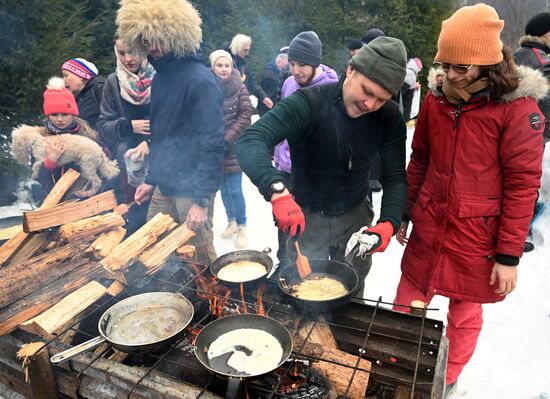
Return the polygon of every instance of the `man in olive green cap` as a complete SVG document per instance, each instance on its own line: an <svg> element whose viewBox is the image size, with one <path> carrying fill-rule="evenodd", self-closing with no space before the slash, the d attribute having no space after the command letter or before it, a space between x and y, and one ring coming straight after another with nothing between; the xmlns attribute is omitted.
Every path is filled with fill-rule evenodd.
<svg viewBox="0 0 550 399"><path fill-rule="evenodd" d="M406 148L406 126L397 104L390 99L401 87L405 78L407 57L405 48L401 40L390 37L379 37L361 48L351 59L344 78L336 83L302 89L286 98L243 133L237 141L236 150L240 165L267 201L271 202L274 217L279 228L294 238L300 236L300 244L303 254L313 259L345 260L346 245L351 236L374 237L373 247L347 257L358 273L361 288L371 265L370 253L384 251L400 225L404 207L407 187L405 169ZM373 210L368 198L370 165L377 154L381 156L383 173L381 181L384 190L380 218L372 228ZM270 149L284 139L288 139L293 169L291 194L283 177L272 165Z"/></svg>

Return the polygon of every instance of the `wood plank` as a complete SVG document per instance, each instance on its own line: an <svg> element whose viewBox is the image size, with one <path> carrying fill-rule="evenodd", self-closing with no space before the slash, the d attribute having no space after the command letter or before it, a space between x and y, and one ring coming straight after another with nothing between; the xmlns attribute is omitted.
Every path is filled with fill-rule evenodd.
<svg viewBox="0 0 550 399"><path fill-rule="evenodd" d="M44 200L40 209L46 209L59 203L67 191L74 183L81 174L70 168L58 181ZM29 237L28 233L23 231L22 226L20 231L0 247L0 267L5 264L9 259L13 257L25 243Z"/></svg>
<svg viewBox="0 0 550 399"><path fill-rule="evenodd" d="M22 231L22 229L20 225L16 225L14 226L9 227L1 229L0 230L0 240L8 240L12 238L17 234Z"/></svg>
<svg viewBox="0 0 550 399"><path fill-rule="evenodd" d="M169 215L158 213L142 227L112 250L111 254L104 258L101 263L107 270L113 273L117 271L125 268L133 261L137 259L139 255L157 240L159 236L177 225Z"/></svg>
<svg viewBox="0 0 550 399"><path fill-rule="evenodd" d="M102 277L106 277L106 274L102 266L98 263L91 262L85 259L77 259L74 265L74 269L57 280L45 286L29 295L10 305L0 309L0 336L4 335L12 331L20 324L36 316L61 300L62 298L93 280Z"/></svg>
<svg viewBox="0 0 550 399"><path fill-rule="evenodd" d="M74 267L73 262L74 258L81 254L85 247L85 244L79 242L66 245L40 255L25 262L0 269L0 280L2 283L0 286L0 309L18 300L68 273L72 271Z"/></svg>
<svg viewBox="0 0 550 399"><path fill-rule="evenodd" d="M96 195L88 199L80 201L69 201L47 208L23 213L23 230L26 232L33 232L59 226L79 220L88 217L94 216L106 211L114 209L117 205L117 203L114 191L111 190L106 192Z"/></svg>
<svg viewBox="0 0 550 399"><path fill-rule="evenodd" d="M121 243L124 238L126 234L126 229L122 227L117 227L113 229L108 231L107 231L99 236L92 244L88 250L92 252L97 256L103 258L109 255L115 247Z"/></svg>
<svg viewBox="0 0 550 399"><path fill-rule="evenodd" d="M46 311L35 317L19 325L20 328L45 338L50 339L55 335L65 330L74 317L81 313L105 294L108 289L96 281L92 281L68 295L55 305Z"/></svg>
<svg viewBox="0 0 550 399"><path fill-rule="evenodd" d="M163 265L166 260L176 249L184 244L196 235L196 233L187 227L186 223L183 223L172 231L164 238L154 245L148 250L144 252L139 259L148 270L146 274L152 274L158 270Z"/></svg>
<svg viewBox="0 0 550 399"><path fill-rule="evenodd" d="M119 214L115 212L108 213L78 220L61 226L58 231L60 239L65 242L72 242L84 239L89 240L98 235L112 229L124 226L125 222L124 218Z"/></svg>

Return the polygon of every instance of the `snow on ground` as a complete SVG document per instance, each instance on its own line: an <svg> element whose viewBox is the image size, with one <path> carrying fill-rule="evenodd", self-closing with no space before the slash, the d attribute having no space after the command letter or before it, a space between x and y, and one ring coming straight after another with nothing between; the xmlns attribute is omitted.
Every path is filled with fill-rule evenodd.
<svg viewBox="0 0 550 399"><path fill-rule="evenodd" d="M518 287L503 303L484 306L484 325L475 354L460 376L457 389L451 398L470 399L527 399L538 398L541 392L550 392L550 301L548 293L550 286L550 206L536 225L534 241L537 245L534 251L524 255L519 266L519 276ZM249 241L249 249L262 250L267 247L273 248L271 255L274 260L277 247L277 234L273 222L270 204L265 201L247 178L243 176L243 188L247 206L247 226ZM386 301L393 300L400 274L400 260L404 249L394 239L384 253L373 255L373 265L366 280L364 297L375 300L380 296ZM215 207L214 222L215 246L219 255L235 250L233 239L221 239L220 235L227 223L224 209L218 192ZM440 310L430 312L428 316L446 322L447 300L437 296L429 306ZM21 214L21 207L29 210L29 204L22 200L12 206L0 208L0 217ZM543 185L550 189L550 151L547 145ZM374 193L374 209L379 212L381 197L380 193ZM548 202L550 190L543 190L541 194Z"/></svg>

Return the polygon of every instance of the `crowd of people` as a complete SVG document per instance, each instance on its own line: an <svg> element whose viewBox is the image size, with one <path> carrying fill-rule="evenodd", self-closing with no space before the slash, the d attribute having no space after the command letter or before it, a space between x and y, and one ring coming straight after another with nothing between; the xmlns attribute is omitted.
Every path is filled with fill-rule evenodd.
<svg viewBox="0 0 550 399"><path fill-rule="evenodd" d="M348 262L364 282L372 263L372 254L385 250L393 236L405 247L401 265L402 275L395 294L395 310L406 312L414 299L428 304L436 294L450 298L447 331L449 349L446 382L449 393L473 353L483 324L482 304L500 302L516 287L519 260L525 250L532 220L541 209L536 197L540 184L544 143L550 138L548 82L550 71L550 13L540 13L530 20L516 52L503 45L500 36L504 24L493 7L481 3L460 8L442 24L425 97L417 117L411 104L420 87L418 77L423 62L409 55L402 41L374 27L348 44L351 57L343 77L322 62L322 41L314 31L300 32L269 61L259 84L248 63L253 38L240 33L208 55L208 64L201 49L201 18L188 0L123 0L117 15L117 33L113 42L117 68L105 80L92 62L73 57L61 66L64 84L49 84L44 94L45 126L35 127L43 135L77 134L99 143L110 158L118 161L121 172L115 179L104 179L102 190L114 189L120 202L135 203L128 216L128 234L162 211L197 232L190 244L195 245L197 263L210 264L217 258L213 234L214 197L219 189L228 220L221 237L235 240L235 248L247 248L246 207L242 186L243 171L270 204L279 234L278 260L282 264L295 261L287 243L299 238L305 256ZM60 139L48 144L39 179L46 193L68 167L84 167L58 163L66 147ZM417 118L410 161L406 166L406 123L413 117ZM380 217L374 221L371 192L382 190ZM258 99L259 120L251 125L251 94ZM147 10L158 2L164 3L153 13Z"/></svg>

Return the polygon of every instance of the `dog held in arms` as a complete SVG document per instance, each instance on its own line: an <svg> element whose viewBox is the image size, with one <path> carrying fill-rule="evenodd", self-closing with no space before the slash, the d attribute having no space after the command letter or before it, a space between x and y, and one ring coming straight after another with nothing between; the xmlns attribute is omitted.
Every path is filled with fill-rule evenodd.
<svg viewBox="0 0 550 399"><path fill-rule="evenodd" d="M44 135L35 127L22 125L12 131L12 139L11 148L17 162L22 165L28 165L32 159L32 178L37 178L46 157L46 151L49 141L57 137L63 140L65 150L56 163L61 166L71 163L79 164L81 176L88 180L86 187L77 194L82 197L92 196L100 189L102 181L98 174L107 179L111 179L118 175L119 171L116 161L109 160L99 144L87 137L73 134ZM91 185L90 190L86 189Z"/></svg>

